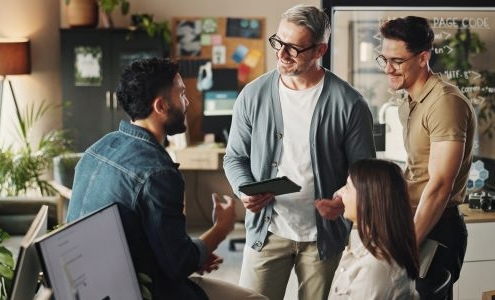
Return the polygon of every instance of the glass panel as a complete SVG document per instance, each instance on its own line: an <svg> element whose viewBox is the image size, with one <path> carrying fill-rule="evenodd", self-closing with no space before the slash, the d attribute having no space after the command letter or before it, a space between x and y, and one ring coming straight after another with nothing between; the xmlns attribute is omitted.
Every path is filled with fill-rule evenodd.
<svg viewBox="0 0 495 300"><path fill-rule="evenodd" d="M390 118L390 112L407 94L403 91L395 91L389 88L386 76L376 63L375 58L380 54L381 46L380 24L390 19L412 15L424 17L429 20L435 34L434 46L430 63L432 70L459 87L464 94L472 101L478 113L479 123L478 145L474 152L482 156L495 157L495 8L489 8L429 8L425 10L414 7L333 7L332 22L332 39L331 68L333 72L350 83L364 95L369 102L375 121L381 123L387 123L387 151L392 147L402 147L402 129L398 119ZM400 149L389 155L394 159L403 160L405 153ZM398 131L389 137L389 131Z"/></svg>

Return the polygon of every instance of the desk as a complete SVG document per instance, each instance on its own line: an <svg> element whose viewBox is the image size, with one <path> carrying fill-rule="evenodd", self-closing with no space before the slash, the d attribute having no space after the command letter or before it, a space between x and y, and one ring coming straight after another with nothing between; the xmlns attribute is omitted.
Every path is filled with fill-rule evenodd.
<svg viewBox="0 0 495 300"><path fill-rule="evenodd" d="M225 153L225 148L221 148L202 146L194 146L183 149L167 149L170 154L175 161L180 164L179 168L183 174L185 182L185 209L187 216L187 220L188 228L207 228L212 225L211 216L213 205L212 206L211 194L215 192L220 195L227 195L235 197L223 171L223 157ZM240 202L236 202L236 209L237 219L240 221L244 220L245 212L244 208Z"/></svg>
<svg viewBox="0 0 495 300"><path fill-rule="evenodd" d="M477 300L481 298L483 291L486 291L495 289L495 250L495 241L494 237L495 227L495 212L484 212L479 209L469 209L468 204L461 204L459 208L465 219L468 232L468 242L463 267L462 267L459 280L454 285L454 299L463 300Z"/></svg>

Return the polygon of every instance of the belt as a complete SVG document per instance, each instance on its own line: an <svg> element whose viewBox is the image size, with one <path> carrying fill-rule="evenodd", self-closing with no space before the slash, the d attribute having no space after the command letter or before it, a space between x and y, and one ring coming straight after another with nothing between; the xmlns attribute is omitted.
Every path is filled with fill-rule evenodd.
<svg viewBox="0 0 495 300"><path fill-rule="evenodd" d="M446 218L450 218L459 217L460 215L460 213L457 205L455 206L447 207L445 208L443 213L441 217L441 219Z"/></svg>

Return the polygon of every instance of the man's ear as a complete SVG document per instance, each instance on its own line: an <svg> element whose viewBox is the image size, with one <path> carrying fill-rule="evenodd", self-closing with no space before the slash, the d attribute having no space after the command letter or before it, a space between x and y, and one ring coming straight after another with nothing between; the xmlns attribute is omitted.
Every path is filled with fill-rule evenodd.
<svg viewBox="0 0 495 300"><path fill-rule="evenodd" d="M326 43L322 43L317 46L316 56L319 58L323 56L326 52L328 48L328 44Z"/></svg>
<svg viewBox="0 0 495 300"><path fill-rule="evenodd" d="M429 51L422 51L424 52L420 54L420 62L421 66L427 65L431 57L431 52Z"/></svg>
<svg viewBox="0 0 495 300"><path fill-rule="evenodd" d="M153 101L153 109L156 113L161 114L166 114L169 109L169 101L162 96L157 96Z"/></svg>

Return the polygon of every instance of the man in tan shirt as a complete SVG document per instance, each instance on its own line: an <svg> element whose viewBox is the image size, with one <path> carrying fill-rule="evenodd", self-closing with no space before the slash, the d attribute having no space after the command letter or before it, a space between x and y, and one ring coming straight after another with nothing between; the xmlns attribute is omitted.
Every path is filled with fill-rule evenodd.
<svg viewBox="0 0 495 300"><path fill-rule="evenodd" d="M419 246L426 238L438 241L446 247L440 247L426 276L417 280L417 287L422 299L432 299L431 292L434 287L434 283L444 269L448 269L452 275L450 294L452 295L452 285L458 278L463 261L467 242L467 233L464 221L458 210L458 204L462 203L466 193L466 186L472 159L473 138L476 126L475 114L471 104L458 88L444 81L430 70L429 61L433 44L434 34L426 19L413 16L391 20L381 26L380 30L383 37L381 55L377 57L377 62L387 75L389 84L394 90L405 89L409 98L399 107L399 116L403 126L404 144L408 157L405 172L413 208L415 212L414 219L417 239Z"/></svg>

